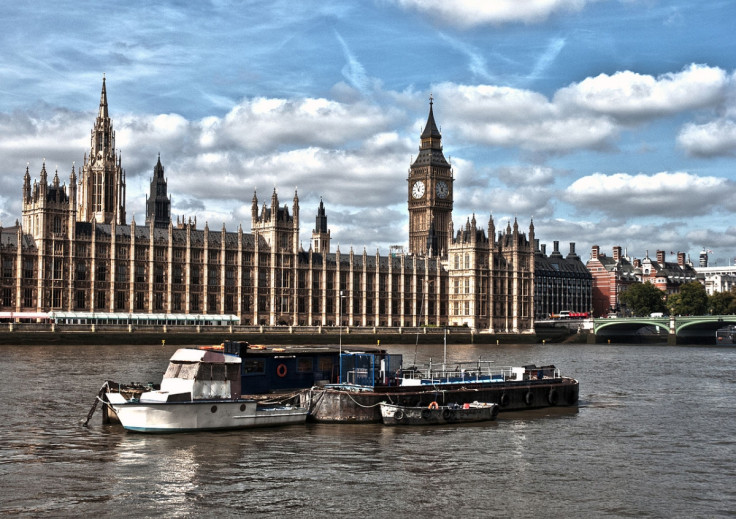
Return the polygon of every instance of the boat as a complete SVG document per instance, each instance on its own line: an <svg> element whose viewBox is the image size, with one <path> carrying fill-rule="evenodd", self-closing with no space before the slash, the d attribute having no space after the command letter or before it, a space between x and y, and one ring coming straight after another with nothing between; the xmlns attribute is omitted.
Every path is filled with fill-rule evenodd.
<svg viewBox="0 0 736 519"><path fill-rule="evenodd" d="M402 356L397 354L354 352L345 352L340 357L340 383L314 387L300 391L300 405L309 409L308 420L327 423L376 423L382 421L380 402L388 402L402 406L425 408L433 402L443 405L451 403L464 404L476 401L498 404L500 412L535 409L556 406L576 406L579 398L579 384L576 379L563 375L554 365L538 366L497 367L490 361L461 362L448 367L445 362L439 365L430 361L426 366L418 367L414 366L404 367Z"/></svg>
<svg viewBox="0 0 736 519"><path fill-rule="evenodd" d="M424 425L447 424L477 422L494 420L498 416L499 404L475 402L463 404L451 404L444 406L440 406L435 402L430 403L427 407L404 406L383 402L380 405L382 420L385 425Z"/></svg>
<svg viewBox="0 0 736 519"><path fill-rule="evenodd" d="M126 430L147 433L165 433L277 426L306 422L307 409L298 406L264 402L241 396L241 357L209 349L182 348L177 350L170 359L167 370L159 387L128 387L108 382L99 393L110 421L119 421ZM94 406L88 418L94 413Z"/></svg>
<svg viewBox="0 0 736 519"><path fill-rule="evenodd" d="M736 345L736 325L730 325L725 327L721 328L716 331L716 345L723 346Z"/></svg>

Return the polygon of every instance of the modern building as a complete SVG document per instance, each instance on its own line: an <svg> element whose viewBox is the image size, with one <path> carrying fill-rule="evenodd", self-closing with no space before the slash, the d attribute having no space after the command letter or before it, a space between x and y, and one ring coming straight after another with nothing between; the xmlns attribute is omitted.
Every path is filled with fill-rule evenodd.
<svg viewBox="0 0 736 519"><path fill-rule="evenodd" d="M576 253L574 241L569 244L569 253L564 257L559 249L559 241L553 241L553 252L547 257L545 244L538 245L540 240L536 240L536 248L534 261L535 315L535 320L542 320L566 310L571 312L583 314L592 314L593 307L592 296L593 277Z"/></svg>
<svg viewBox="0 0 736 519"><path fill-rule="evenodd" d="M125 218L125 177L109 111L104 77L99 109L92 131L90 149L79 172L72 166L67 185L62 183L56 170L50 183L45 163L33 184L27 167L23 183L22 223L0 230L0 311L53 311L185 315L235 315L243 325L361 326L365 327L466 326L482 332L524 333L534 331L534 224L526 235L515 221L497 234L491 217L487 235L472 218L454 235L452 219L454 172L442 153L441 135L435 123L431 98L427 124L421 134L419 154L410 167L408 181L409 253L373 254L336 250L333 254L324 203L320 201L310 248L306 251L299 246L300 208L298 193L282 207L275 188L267 205L252 195L251 231L202 228L198 228L196 219L171 218L171 203L160 155L154 167L143 225Z"/></svg>
<svg viewBox="0 0 736 519"><path fill-rule="evenodd" d="M621 306L619 295L634 283L650 282L668 295L678 293L683 284L698 280L697 274L691 263L687 261L685 253L677 252L677 262L666 262L666 252L661 250L657 251L656 260L651 259L647 251L644 259L630 259L622 254L622 248L618 246L614 247L612 258L602 254L598 245L593 245L591 253L591 259L587 262L586 266L593 276L593 317L602 317L618 313L626 313L626 309Z"/></svg>

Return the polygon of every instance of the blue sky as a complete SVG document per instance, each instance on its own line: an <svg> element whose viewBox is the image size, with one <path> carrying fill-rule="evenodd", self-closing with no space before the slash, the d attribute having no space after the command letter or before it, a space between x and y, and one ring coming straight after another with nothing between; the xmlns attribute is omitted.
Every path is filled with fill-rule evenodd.
<svg viewBox="0 0 736 519"><path fill-rule="evenodd" d="M550 251L556 239L565 254L571 241L585 262L594 243L604 252L619 244L634 258L659 250L688 252L695 262L701 248L712 249L711 262L730 263L736 258L736 104L736 7L731 1L627 0L387 0L298 2L277 0L266 2L57 2L7 3L0 21L0 224L9 226L20 216L20 191L27 162L36 179L44 162L67 183L73 162L82 163L99 100L102 76L106 76L110 111L127 176L127 216L143 223L145 198L158 153L165 168L175 216L193 217L215 229L250 229L250 205L254 188L262 204L276 187L281 202L290 204L296 188L300 196L302 242L307 249L320 197L324 199L334 248L388 252L389 245L407 243L406 177L427 114L430 92L434 98L434 113L455 172L455 228L474 214L484 225L492 213L497 227L516 217L524 228L533 217L537 235Z"/></svg>

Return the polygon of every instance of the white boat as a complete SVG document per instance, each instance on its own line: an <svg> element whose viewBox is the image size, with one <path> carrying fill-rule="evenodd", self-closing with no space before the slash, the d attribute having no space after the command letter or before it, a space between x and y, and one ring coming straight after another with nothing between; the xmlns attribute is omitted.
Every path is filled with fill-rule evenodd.
<svg viewBox="0 0 736 519"><path fill-rule="evenodd" d="M183 348L177 350L171 358L159 390L145 391L136 397L109 390L105 391L102 400L115 415L126 430L141 432L159 433L277 426L306 422L307 409L295 406L264 404L251 399L241 399L241 360L238 356L209 350Z"/></svg>
<svg viewBox="0 0 736 519"><path fill-rule="evenodd" d="M499 410L498 404L477 402L468 403L461 405L455 404L440 406L434 401L426 407L422 406L403 406L382 402L380 405L382 420L385 425L429 425L488 421L493 420L497 417Z"/></svg>

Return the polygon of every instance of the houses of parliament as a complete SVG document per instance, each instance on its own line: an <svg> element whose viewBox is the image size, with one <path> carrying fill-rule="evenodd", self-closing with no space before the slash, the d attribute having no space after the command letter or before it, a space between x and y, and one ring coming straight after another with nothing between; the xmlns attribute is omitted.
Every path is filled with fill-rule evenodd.
<svg viewBox="0 0 736 519"><path fill-rule="evenodd" d="M432 99L416 159L410 164L406 187L409 222L408 249L387 254L333 250L324 203L319 201L309 251L300 246L301 209L297 191L289 203L282 204L276 190L262 203L253 192L250 231L218 229L198 228L196 220L171 217L171 201L160 155L153 169L144 222L126 221L126 179L109 111L104 77L99 107L81 169L72 166L67 183L61 181L57 170L50 179L44 163L37 181L26 168L22 186L22 220L12 227L0 228L0 312L77 312L184 315L233 315L241 325L340 326L367 327L467 326L479 332L504 333L534 332L534 225L523 232L516 221L497 231L491 216L485 231L474 216L458 226L452 221L454 171L443 155L441 134L434 120Z"/></svg>

